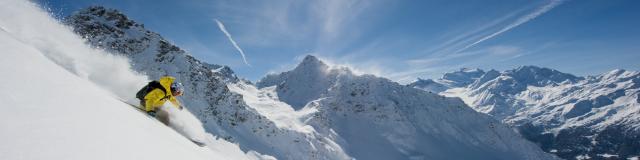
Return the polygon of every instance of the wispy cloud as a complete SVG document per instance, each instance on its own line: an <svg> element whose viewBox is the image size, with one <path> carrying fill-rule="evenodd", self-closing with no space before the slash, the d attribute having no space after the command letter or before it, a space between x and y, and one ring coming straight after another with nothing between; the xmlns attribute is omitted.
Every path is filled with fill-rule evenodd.
<svg viewBox="0 0 640 160"><path fill-rule="evenodd" d="M307 48L302 52L321 52L324 54L337 54L341 53L342 49L353 46L352 43L357 42L359 37L363 35L363 28L368 28L361 24L371 20L360 17L379 7L378 2L362 0L332 0L310 1L284 0L280 1L266 1L249 4L232 1L223 1L217 2L214 8L212 17L220 17L226 21L223 22L234 21L234 24L238 24L237 29L244 31L240 34L234 33L234 39L240 41L244 44L268 48L271 47L278 47L285 48L293 46ZM295 54L302 54L298 52Z"/></svg>
<svg viewBox="0 0 640 160"><path fill-rule="evenodd" d="M233 45L242 57L242 58L244 62L247 66L251 66L248 62L247 60L244 52L239 46L233 39L229 32L226 29L223 23L217 19L214 19L218 26L221 31L225 34L228 39Z"/></svg>
<svg viewBox="0 0 640 160"><path fill-rule="evenodd" d="M410 65L415 66L434 65L444 61L446 61L458 58L476 55L480 54L487 53L486 49L482 50L479 50L464 52L455 53L437 57L430 58L418 59L407 60L406 62Z"/></svg>
<svg viewBox="0 0 640 160"><path fill-rule="evenodd" d="M524 11L531 9L530 7L521 8L506 15L495 19L486 24L459 35L455 36L436 47L426 51L432 53L425 58L406 60L405 62L409 65L411 69L392 76L395 79L404 79L401 77L415 77L418 75L422 75L436 67L443 69L457 66L447 66L447 62L456 59L462 60L456 64L475 64L477 60L485 60L489 57L497 57L494 59L510 59L519 57L526 54L520 47L511 45L498 45L470 51L468 49L481 43L513 29L534 19L544 14L565 2L565 0L552 0L547 3L528 12ZM478 57L471 59L467 58L471 56Z"/></svg>
<svg viewBox="0 0 640 160"><path fill-rule="evenodd" d="M357 28L351 27L357 24L360 26L364 26L368 22L360 17L374 10L377 6L376 2L363 0L324 0L322 1L314 1L309 14L316 19L319 27L316 31L317 35L317 38L314 50L326 54L344 54L344 49L351 47L363 34L362 30L367 27L360 27Z"/></svg>
<svg viewBox="0 0 640 160"><path fill-rule="evenodd" d="M517 19L517 20L510 24L506 26L500 30L482 38L468 45L457 51L455 52L461 52L482 42L492 38L503 33L512 29L529 21L534 19L539 16L549 11L564 2L564 0L552 0L551 2L539 8L532 12Z"/></svg>
<svg viewBox="0 0 640 160"><path fill-rule="evenodd" d="M490 31L494 29L526 11L530 8L527 6L508 13L503 16L494 19L485 24L480 25L476 26L476 25L469 29L462 29L465 30L462 34L457 32L453 33L445 34L443 39L448 39L439 45L429 48L423 52L430 53L434 52L431 55L436 57L453 52L470 43L474 42L473 40L483 37L483 34L490 33Z"/></svg>
<svg viewBox="0 0 640 160"><path fill-rule="evenodd" d="M280 1L267 1L248 4L234 1L216 1L212 9L211 19L218 19L228 25L231 20L235 29L243 31L233 34L233 39L241 42L246 49L248 43L253 48L260 48L260 52L270 52L277 51L277 54L261 59L259 65L270 64L269 68L263 72L274 73L289 70L297 65L297 63L292 64L280 62L284 59L290 59L295 56L313 53L317 56L328 57L335 57L336 62L342 64L357 64L355 65L344 65L362 68L362 72L376 74L381 67L360 67L365 65L378 64L373 60L360 58L354 61L341 58L346 54L351 55L352 51L360 48L355 46L364 44L361 39L369 28L374 28L372 19L362 17L382 7L387 7L391 5L382 5L381 1L351 0L333 0L311 1L284 0ZM265 68L254 68L255 73ZM372 57L366 53L367 57ZM256 65L252 60L252 65Z"/></svg>

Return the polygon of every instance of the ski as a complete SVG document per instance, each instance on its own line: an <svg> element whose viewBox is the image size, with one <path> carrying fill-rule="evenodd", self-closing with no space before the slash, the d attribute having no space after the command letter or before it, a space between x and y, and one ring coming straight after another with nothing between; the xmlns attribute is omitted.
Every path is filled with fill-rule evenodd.
<svg viewBox="0 0 640 160"><path fill-rule="evenodd" d="M193 143L201 147L205 147L207 145L205 143L193 140L191 140Z"/></svg>

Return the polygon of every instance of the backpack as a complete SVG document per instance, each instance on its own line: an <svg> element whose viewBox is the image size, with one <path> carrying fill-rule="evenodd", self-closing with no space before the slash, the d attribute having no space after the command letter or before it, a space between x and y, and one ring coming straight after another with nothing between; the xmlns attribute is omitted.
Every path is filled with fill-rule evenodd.
<svg viewBox="0 0 640 160"><path fill-rule="evenodd" d="M144 101L144 98L147 94L155 89L159 88L160 89L166 94L166 89L159 83L161 82L155 81L151 81L145 86L140 89L136 94L136 98L137 98L142 101Z"/></svg>

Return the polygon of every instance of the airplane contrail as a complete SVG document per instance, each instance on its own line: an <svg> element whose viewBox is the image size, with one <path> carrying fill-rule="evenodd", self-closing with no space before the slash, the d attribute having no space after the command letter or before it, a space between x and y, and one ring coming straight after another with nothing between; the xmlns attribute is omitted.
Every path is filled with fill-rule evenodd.
<svg viewBox="0 0 640 160"><path fill-rule="evenodd" d="M535 18L549 11L555 7L563 3L565 1L563 0L552 0L550 3L545 5L530 13L519 18L514 22L508 25L502 29L494 33L484 37L477 41L464 47L455 53L460 52L465 50L478 44L484 41L492 38L498 35L510 30Z"/></svg>
<svg viewBox="0 0 640 160"><path fill-rule="evenodd" d="M235 42L230 34L226 29L223 23L217 19L214 19L216 22L220 30L225 34L228 39L233 45L242 57L242 58L244 62L247 66L251 66L246 59L246 57L243 50L239 47L239 45Z"/></svg>

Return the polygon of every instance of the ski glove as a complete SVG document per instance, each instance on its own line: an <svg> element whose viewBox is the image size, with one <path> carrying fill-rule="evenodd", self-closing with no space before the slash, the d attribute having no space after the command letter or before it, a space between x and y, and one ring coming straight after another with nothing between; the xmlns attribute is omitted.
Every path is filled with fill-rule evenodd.
<svg viewBox="0 0 640 160"><path fill-rule="evenodd" d="M147 113L149 116L156 117L156 112L154 111L148 111Z"/></svg>

